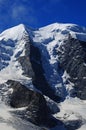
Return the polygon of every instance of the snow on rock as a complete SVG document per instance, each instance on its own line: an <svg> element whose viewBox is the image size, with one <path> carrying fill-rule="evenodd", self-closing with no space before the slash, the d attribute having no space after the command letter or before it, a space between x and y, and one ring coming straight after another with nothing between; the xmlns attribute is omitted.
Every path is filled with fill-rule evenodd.
<svg viewBox="0 0 86 130"><path fill-rule="evenodd" d="M19 25L6 30L0 34L0 40L5 39L6 40L10 39L15 41L16 40L20 40L23 36L24 31L25 33L25 26L22 24Z"/></svg>
<svg viewBox="0 0 86 130"><path fill-rule="evenodd" d="M26 55L25 54L25 42L26 44L25 37L26 35L30 35L30 36L34 43L33 44L39 48L41 52L42 58L41 58L44 71L45 71L45 76L50 86L56 89L56 93L59 95L64 97L66 95L64 91L65 91L65 88L63 84L63 80L61 76L62 73L60 72L58 60L57 50L60 45L64 44L64 41L67 40L69 32L73 37L76 37L82 40L86 40L85 38L86 36L86 29L83 27L79 27L78 25L72 24L65 24L55 23L38 29L37 30L33 30L29 28L26 28L25 25L21 24L12 28L8 29L0 34L0 49L1 47L0 56L0 61L1 59L0 67L0 79L2 83L10 78L14 80L27 79L23 74L22 76L23 71L21 66L18 61L17 62L18 57Z"/></svg>
<svg viewBox="0 0 86 130"><path fill-rule="evenodd" d="M65 40L67 40L69 35L70 34L71 34L73 38L78 38L80 40L86 41L86 29L83 27L79 27L78 25L74 24L65 24L55 23L50 25L37 29L39 30L37 30L33 31L34 34L32 38L35 46L37 46L40 50L42 57L42 62L43 68L45 72L45 76L47 80L47 81L50 85L52 88L56 89L56 94L57 94L62 97L65 97L67 93L66 92L66 88L65 90L64 83L62 77L62 72L60 71L58 59L57 51L61 45L65 43Z"/></svg>
<svg viewBox="0 0 86 130"><path fill-rule="evenodd" d="M49 98L50 97L45 96L46 101L48 106L50 109L53 115L54 114L56 113L59 112L58 104Z"/></svg>
<svg viewBox="0 0 86 130"><path fill-rule="evenodd" d="M25 35L28 35L25 29L25 26L22 24L18 25L18 26L8 29L0 34L0 62L1 60L0 65L0 84L1 84L7 81L8 80L14 80L22 82L20 83L25 83L25 81L27 85L27 83L31 84L31 78L26 77L22 74L23 72L22 68L20 64L17 59L20 57L25 55L25 46L26 42L25 39Z"/></svg>
<svg viewBox="0 0 86 130"><path fill-rule="evenodd" d="M69 76L66 71L63 73L59 66L57 51L62 44L65 44L65 40L67 40L69 35L70 34L71 34L73 38L78 39L82 41L86 41L86 28L82 27L77 26L79 25L73 24L64 24L56 23L37 29L38 30L33 30L27 29L29 31L26 31L25 26L21 24L15 27L8 29L0 34L0 85L8 80L15 80L27 85L28 87L28 83L31 87L33 87L32 83L32 79L27 77L23 75L23 71L21 66L17 59L21 56L25 56L25 45L26 41L25 40L25 36L29 36L29 34L32 41L33 41L33 45L38 47L41 53L41 59L45 77L50 86L56 90L56 94L60 95L63 98L67 96L67 92L71 90L72 90L73 85L70 81L70 83L66 85L66 79L70 77ZM86 128L86 102L78 99L79 98L70 98L70 94L68 99L68 96L65 101L59 104L60 112L54 115L56 118L60 118L62 120L67 121L80 119L82 120L84 125L80 128L77 130L85 130ZM0 115L0 119L5 116L5 119L8 120L12 117L11 116L8 111L8 108L5 109L5 106L1 103L0 111L2 111ZM46 99L48 104L52 106L54 112L58 111L57 110L57 104L47 98ZM0 129L6 130L5 129L5 127L10 130L15 130L15 126L12 128L6 124L2 122L0 125ZM20 128L16 128L18 130L23 130L26 128L22 129L19 125ZM20 120L19 124L22 124ZM63 127L60 128L63 130Z"/></svg>

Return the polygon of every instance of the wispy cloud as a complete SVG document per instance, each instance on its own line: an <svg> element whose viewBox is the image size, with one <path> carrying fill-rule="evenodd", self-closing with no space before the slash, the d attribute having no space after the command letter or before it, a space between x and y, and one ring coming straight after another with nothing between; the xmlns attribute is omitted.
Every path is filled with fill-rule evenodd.
<svg viewBox="0 0 86 130"><path fill-rule="evenodd" d="M12 12L12 17L15 18L19 18L17 17L21 18L27 14L27 10L24 6L20 5L21 6L17 6L13 7Z"/></svg>
<svg viewBox="0 0 86 130"><path fill-rule="evenodd" d="M34 14L34 10L29 4L29 6L21 4L19 5L14 4L16 5L13 5L12 10L12 12L11 17L15 20L24 21L30 23L30 24L34 22L37 22L37 20ZM21 1L27 2L27 0L23 0Z"/></svg>
<svg viewBox="0 0 86 130"><path fill-rule="evenodd" d="M0 0L0 28L8 28L8 27L17 25L18 24L23 23L30 26L33 26L35 22L35 26L38 22L38 19L35 14L35 10L33 6L33 1L35 0L31 1L33 0L20 0L22 1L16 0L12 0L14 1L8 0ZM3 29L0 30L1 31Z"/></svg>

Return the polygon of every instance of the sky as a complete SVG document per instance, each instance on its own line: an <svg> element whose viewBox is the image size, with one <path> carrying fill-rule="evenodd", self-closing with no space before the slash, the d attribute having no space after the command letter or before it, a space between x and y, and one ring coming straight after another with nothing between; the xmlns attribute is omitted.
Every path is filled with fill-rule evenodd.
<svg viewBox="0 0 86 130"><path fill-rule="evenodd" d="M22 23L26 25L31 27L36 28L42 27L46 25L58 22L61 23L72 23L77 24L81 26L85 26L86 28L86 0L0 0L0 32L2 32L4 30L13 26L15 26Z"/></svg>

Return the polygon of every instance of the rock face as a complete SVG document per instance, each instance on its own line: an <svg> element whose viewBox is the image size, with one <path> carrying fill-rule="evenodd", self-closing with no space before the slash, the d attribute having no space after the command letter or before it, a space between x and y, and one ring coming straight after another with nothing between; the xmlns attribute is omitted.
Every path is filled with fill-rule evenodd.
<svg viewBox="0 0 86 130"><path fill-rule="evenodd" d="M23 56L18 57L18 60L22 67L23 71L23 73L24 75L29 77L30 78L34 79L35 76L32 66L30 59L30 51L31 53L30 48L31 44L32 44L29 36L27 35L24 36L25 42L25 55Z"/></svg>
<svg viewBox="0 0 86 130"><path fill-rule="evenodd" d="M13 89L13 90L12 94L9 95L8 93L9 101L10 105L14 108L28 107L26 109L26 113L28 113L27 116L29 120L30 118L32 122L36 124L39 124L44 123L44 120L45 122L49 114L49 110L46 104L46 102L42 94L39 93L35 91L30 90L23 85L16 81L11 81L11 80L6 83L9 85L9 89Z"/></svg>
<svg viewBox="0 0 86 130"><path fill-rule="evenodd" d="M19 115L21 115L21 117L26 119L27 120L28 120L37 125L47 125L48 127L52 127L56 125L57 123L57 121L56 120L52 118L50 110L47 105L46 102L46 101L42 94L38 92L30 90L20 83L16 81L9 80L7 83L9 90L12 89L12 93L8 93L7 99L8 99L7 101L10 106L14 108L20 108L25 107L27 108L23 111L17 111L15 112Z"/></svg>
<svg viewBox="0 0 86 130"><path fill-rule="evenodd" d="M86 59L86 42L83 42L73 38L69 35L69 38L66 42L65 40L65 44L61 46L60 46L59 50L61 51L58 51L58 54L60 65L65 72L66 69L66 71L69 75L70 77L67 82L71 81L72 82L74 83L74 90L75 88L74 94L78 97L85 100L86 98L86 63L85 65Z"/></svg>

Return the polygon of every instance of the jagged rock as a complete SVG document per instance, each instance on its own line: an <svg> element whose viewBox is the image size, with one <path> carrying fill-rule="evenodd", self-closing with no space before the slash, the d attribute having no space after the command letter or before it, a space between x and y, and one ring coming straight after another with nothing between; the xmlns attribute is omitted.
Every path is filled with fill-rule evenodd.
<svg viewBox="0 0 86 130"><path fill-rule="evenodd" d="M23 107L27 107L26 110L22 111L23 112L16 111L17 114L22 115L23 115L23 118L27 119L32 122L38 125L45 124L49 126L50 127L54 126L58 123L57 122L54 118L51 117L53 116L50 116L50 110L47 105L46 102L46 101L42 94L38 92L31 90L30 90L20 83L20 82L10 80L6 83L9 85L9 89L12 88L13 90L13 94L12 92L9 96L8 94L9 100L9 102L12 107L17 108Z"/></svg>
<svg viewBox="0 0 86 130"><path fill-rule="evenodd" d="M68 74L69 74L70 78L68 80L74 83L74 85L76 96L80 98L85 100L86 98L86 78L85 80L86 74L86 68L85 64L86 60L86 51L85 46L86 48L86 42L83 42L73 38L70 35L69 38L67 41L64 42L66 43L61 46L60 46L59 50L61 51L58 51L58 56L60 64L60 67L64 69L65 72L65 69Z"/></svg>

